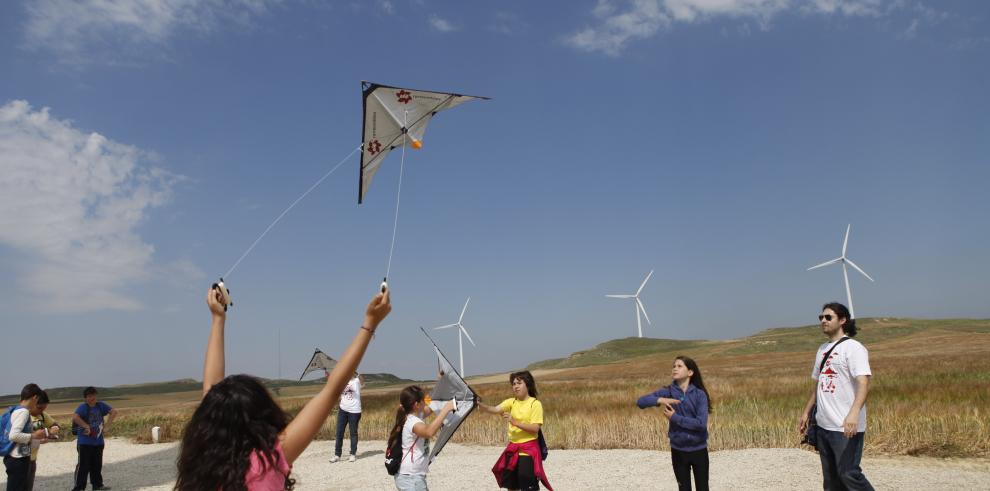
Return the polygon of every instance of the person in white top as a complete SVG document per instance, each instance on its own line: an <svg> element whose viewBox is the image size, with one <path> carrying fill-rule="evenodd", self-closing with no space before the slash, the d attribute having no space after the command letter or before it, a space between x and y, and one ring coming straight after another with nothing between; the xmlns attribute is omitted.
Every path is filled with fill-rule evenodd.
<svg viewBox="0 0 990 491"><path fill-rule="evenodd" d="M7 489L16 491L27 490L32 444L47 437L44 429L31 431L32 424L30 412L36 409L39 398L43 392L38 385L31 383L24 386L20 394L20 404L15 407L10 415L10 428L7 437L14 446L3 458L7 476Z"/></svg>
<svg viewBox="0 0 990 491"><path fill-rule="evenodd" d="M816 382L816 386L809 399L799 420L798 429L803 435L810 424L816 425L816 446L820 456L825 490L874 490L860 467L863 450L864 434L866 427L866 401L872 374L867 349L860 343L852 339L856 334L855 320L851 318L848 309L840 303L834 302L824 305L819 319L821 328L828 341L819 347L813 364L812 377ZM811 410L816 409L815 420L811 421Z"/></svg>
<svg viewBox="0 0 990 491"><path fill-rule="evenodd" d="M400 395L400 404L396 412L395 424L390 432L387 448L391 448L397 439L401 438L402 455L400 468L395 477L396 488L400 491L428 491L426 480L429 465L425 442L439 431L447 414L454 410L453 401L447 401L429 425L422 420L433 413L425 401L425 393L421 387L415 385L404 388Z"/></svg>
<svg viewBox="0 0 990 491"><path fill-rule="evenodd" d="M345 427L349 427L350 445L349 463L356 461L358 438L358 429L362 411L360 391L364 384L364 377L356 372L354 374L341 394L338 411L335 442L335 453L330 459L331 463L339 461L342 454L343 437Z"/></svg>

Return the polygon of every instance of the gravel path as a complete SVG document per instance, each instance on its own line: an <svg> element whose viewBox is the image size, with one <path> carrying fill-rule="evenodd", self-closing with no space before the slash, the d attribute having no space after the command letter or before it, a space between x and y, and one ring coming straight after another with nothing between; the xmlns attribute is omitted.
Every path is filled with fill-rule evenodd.
<svg viewBox="0 0 990 491"><path fill-rule="evenodd" d="M635 450L552 450L546 465L551 484L558 490L618 489L676 489L668 454L657 451ZM747 449L711 453L711 487L716 490L821 489L820 468L817 455L806 451L791 449ZM865 473L877 489L977 489L990 490L990 461L972 459L948 460L902 457L884 458L866 458L863 464ZM299 490L392 490L394 486L383 465L384 441L360 442L358 462L327 463L334 447L332 440L313 443L295 464L293 474ZM174 482L177 444L141 445L113 438L107 444L104 457L104 478L116 490L169 490ZM490 470L501 448L449 444L432 467L428 480L431 490L497 490ZM56 443L43 446L39 459L35 490L64 490L70 488L76 459L75 443ZM6 475L1 475L0 485L4 485Z"/></svg>

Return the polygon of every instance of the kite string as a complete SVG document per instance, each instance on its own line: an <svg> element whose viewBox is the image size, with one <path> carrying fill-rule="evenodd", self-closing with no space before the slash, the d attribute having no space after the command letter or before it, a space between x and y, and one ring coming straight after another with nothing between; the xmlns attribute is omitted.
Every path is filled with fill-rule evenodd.
<svg viewBox="0 0 990 491"><path fill-rule="evenodd" d="M362 147L363 143L353 150L330 170L325 174L300 196L287 207L264 231L248 248L227 272L222 276L227 279L240 263L278 222L295 206L340 167L344 163L348 160Z"/></svg>
<svg viewBox="0 0 990 491"><path fill-rule="evenodd" d="M404 111L402 152L400 162L400 166L395 215L394 220L393 231L385 278L389 277L392 258L393 256L397 227L397 220L398 220L402 181L404 165L404 160L406 151L407 135L406 122L408 111Z"/></svg>

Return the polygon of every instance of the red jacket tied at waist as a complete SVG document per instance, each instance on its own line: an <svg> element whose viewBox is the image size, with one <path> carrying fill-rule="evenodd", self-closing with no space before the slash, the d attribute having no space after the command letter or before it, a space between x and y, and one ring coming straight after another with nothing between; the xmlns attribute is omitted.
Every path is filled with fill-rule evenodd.
<svg viewBox="0 0 990 491"><path fill-rule="evenodd" d="M506 470L511 471L515 470L518 464L519 453L523 452L532 457L535 475L548 490L552 491L553 489L549 483L542 464L540 449L537 440L533 440L522 443L509 443L499 457L492 469L499 487L502 487L502 473ZM506 464L506 456L511 456L508 460Z"/></svg>

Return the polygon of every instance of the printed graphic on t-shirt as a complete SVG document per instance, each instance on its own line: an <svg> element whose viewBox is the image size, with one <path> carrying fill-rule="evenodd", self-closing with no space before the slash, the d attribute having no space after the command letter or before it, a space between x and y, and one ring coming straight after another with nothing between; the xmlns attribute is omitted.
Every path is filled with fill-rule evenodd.
<svg viewBox="0 0 990 491"><path fill-rule="evenodd" d="M352 385L348 384L342 393L341 398L348 401L354 401L356 393Z"/></svg>
<svg viewBox="0 0 990 491"><path fill-rule="evenodd" d="M88 423L91 429L90 437L97 438L102 434L103 416L101 412L100 408L96 407L89 411L89 419Z"/></svg>
<svg viewBox="0 0 990 491"><path fill-rule="evenodd" d="M838 354L833 351L830 355L828 360L825 363L824 368L820 375L821 392L825 393L834 394L836 390L837 374L834 369L833 371L832 362Z"/></svg>

